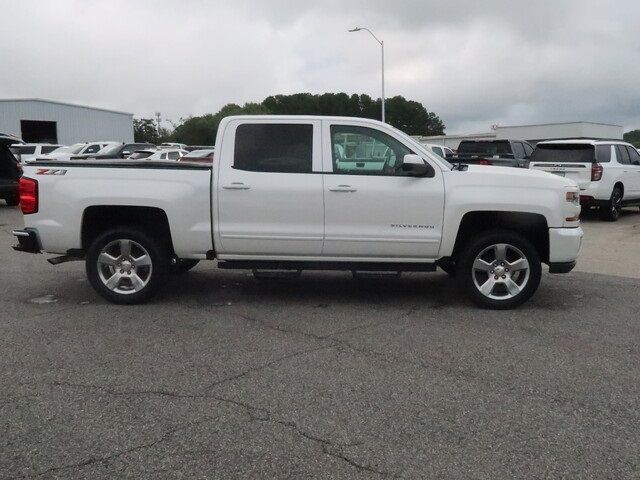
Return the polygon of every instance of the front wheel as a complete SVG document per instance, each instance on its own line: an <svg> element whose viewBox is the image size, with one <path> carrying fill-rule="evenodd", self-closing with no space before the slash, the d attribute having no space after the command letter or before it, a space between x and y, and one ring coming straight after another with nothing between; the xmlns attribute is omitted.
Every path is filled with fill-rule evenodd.
<svg viewBox="0 0 640 480"><path fill-rule="evenodd" d="M149 300L156 292L160 286L167 267L167 256L161 243L136 228L120 227L103 233L90 245L86 257L86 270L89 281L95 290L108 301L119 304L138 304Z"/></svg>
<svg viewBox="0 0 640 480"><path fill-rule="evenodd" d="M485 232L467 245L457 264L459 285L476 304L484 308L497 309L510 309L522 304L532 296L538 288L541 277L541 259L535 247L521 235L510 231Z"/></svg>

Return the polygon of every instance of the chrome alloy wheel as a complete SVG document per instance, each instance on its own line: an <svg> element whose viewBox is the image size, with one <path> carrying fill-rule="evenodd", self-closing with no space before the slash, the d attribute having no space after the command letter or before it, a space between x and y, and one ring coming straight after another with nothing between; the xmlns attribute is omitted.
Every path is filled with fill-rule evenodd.
<svg viewBox="0 0 640 480"><path fill-rule="evenodd" d="M484 296L496 300L504 300L512 298L519 294L527 285L530 274L530 266L528 260L521 250L509 244L501 243L488 246L477 255L472 265L472 276L475 286Z"/></svg>
<svg viewBox="0 0 640 480"><path fill-rule="evenodd" d="M126 239L118 239L107 244L101 251L97 260L99 278L108 289L119 294L130 294L141 291L150 281L153 269L151 258L147 250L137 242Z"/></svg>

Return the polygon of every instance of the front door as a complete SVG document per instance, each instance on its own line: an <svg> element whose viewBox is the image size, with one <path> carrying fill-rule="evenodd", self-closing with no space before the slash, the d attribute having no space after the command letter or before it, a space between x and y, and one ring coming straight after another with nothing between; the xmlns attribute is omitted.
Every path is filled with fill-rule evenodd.
<svg viewBox="0 0 640 480"><path fill-rule="evenodd" d="M375 258L402 261L420 261L437 257L442 233L444 194L442 173L437 164L423 158L434 166L435 174L431 178L407 176L397 168L406 154L419 153L402 143L401 138L393 130L382 127L364 127L344 121L336 122L324 121L323 126L325 183L325 240L322 255L330 257L360 257L364 260Z"/></svg>
<svg viewBox="0 0 640 480"><path fill-rule="evenodd" d="M225 130L220 149L220 158L214 161L219 163L217 176L214 180L215 189L213 221L216 228L215 246L220 258L247 255L253 258L261 256L286 256L290 257L317 256L321 254L324 229L323 189L321 168L320 121L286 121L250 119L232 121Z"/></svg>

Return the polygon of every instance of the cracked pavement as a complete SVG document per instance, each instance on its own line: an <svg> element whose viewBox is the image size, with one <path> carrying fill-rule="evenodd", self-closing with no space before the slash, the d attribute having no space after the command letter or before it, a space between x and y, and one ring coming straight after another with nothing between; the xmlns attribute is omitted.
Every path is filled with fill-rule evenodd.
<svg viewBox="0 0 640 480"><path fill-rule="evenodd" d="M22 222L17 211L0 205L0 364L0 479L25 478L297 478L595 478L638 478L640 471L639 319L640 285L637 279L579 272L557 276L545 274L539 291L532 301L516 311L494 312L477 310L458 294L445 274L410 274L398 279L354 281L345 273L304 273L301 279L258 281L245 272L218 271L213 264L200 264L192 273L172 279L154 303L132 307L108 305L89 288L81 262L51 267L43 257L12 252L9 230ZM636 228L640 214L617 226L619 248L625 248L622 227ZM30 299L54 294L55 303L37 304ZM638 260L637 236L629 235L629 248ZM597 249L597 236L588 246ZM588 259L580 266L589 271Z"/></svg>

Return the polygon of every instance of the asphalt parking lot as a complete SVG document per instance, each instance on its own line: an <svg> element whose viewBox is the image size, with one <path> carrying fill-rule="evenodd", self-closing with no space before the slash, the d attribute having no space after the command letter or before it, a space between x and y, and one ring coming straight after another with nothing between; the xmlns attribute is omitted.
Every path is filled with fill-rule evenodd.
<svg viewBox="0 0 640 480"><path fill-rule="evenodd" d="M545 275L535 298L514 312L480 311L459 295L446 275L440 273L358 283L345 273L306 273L298 280L259 281L243 272L218 271L213 264L200 265L190 274L172 279L155 303L126 308L107 304L90 289L80 262L51 267L43 257L12 252L10 230L22 223L18 210L0 206L0 478L387 478L638 478L640 441L640 211L631 208L616 225L588 217L583 221L587 236L579 270L567 275Z"/></svg>

